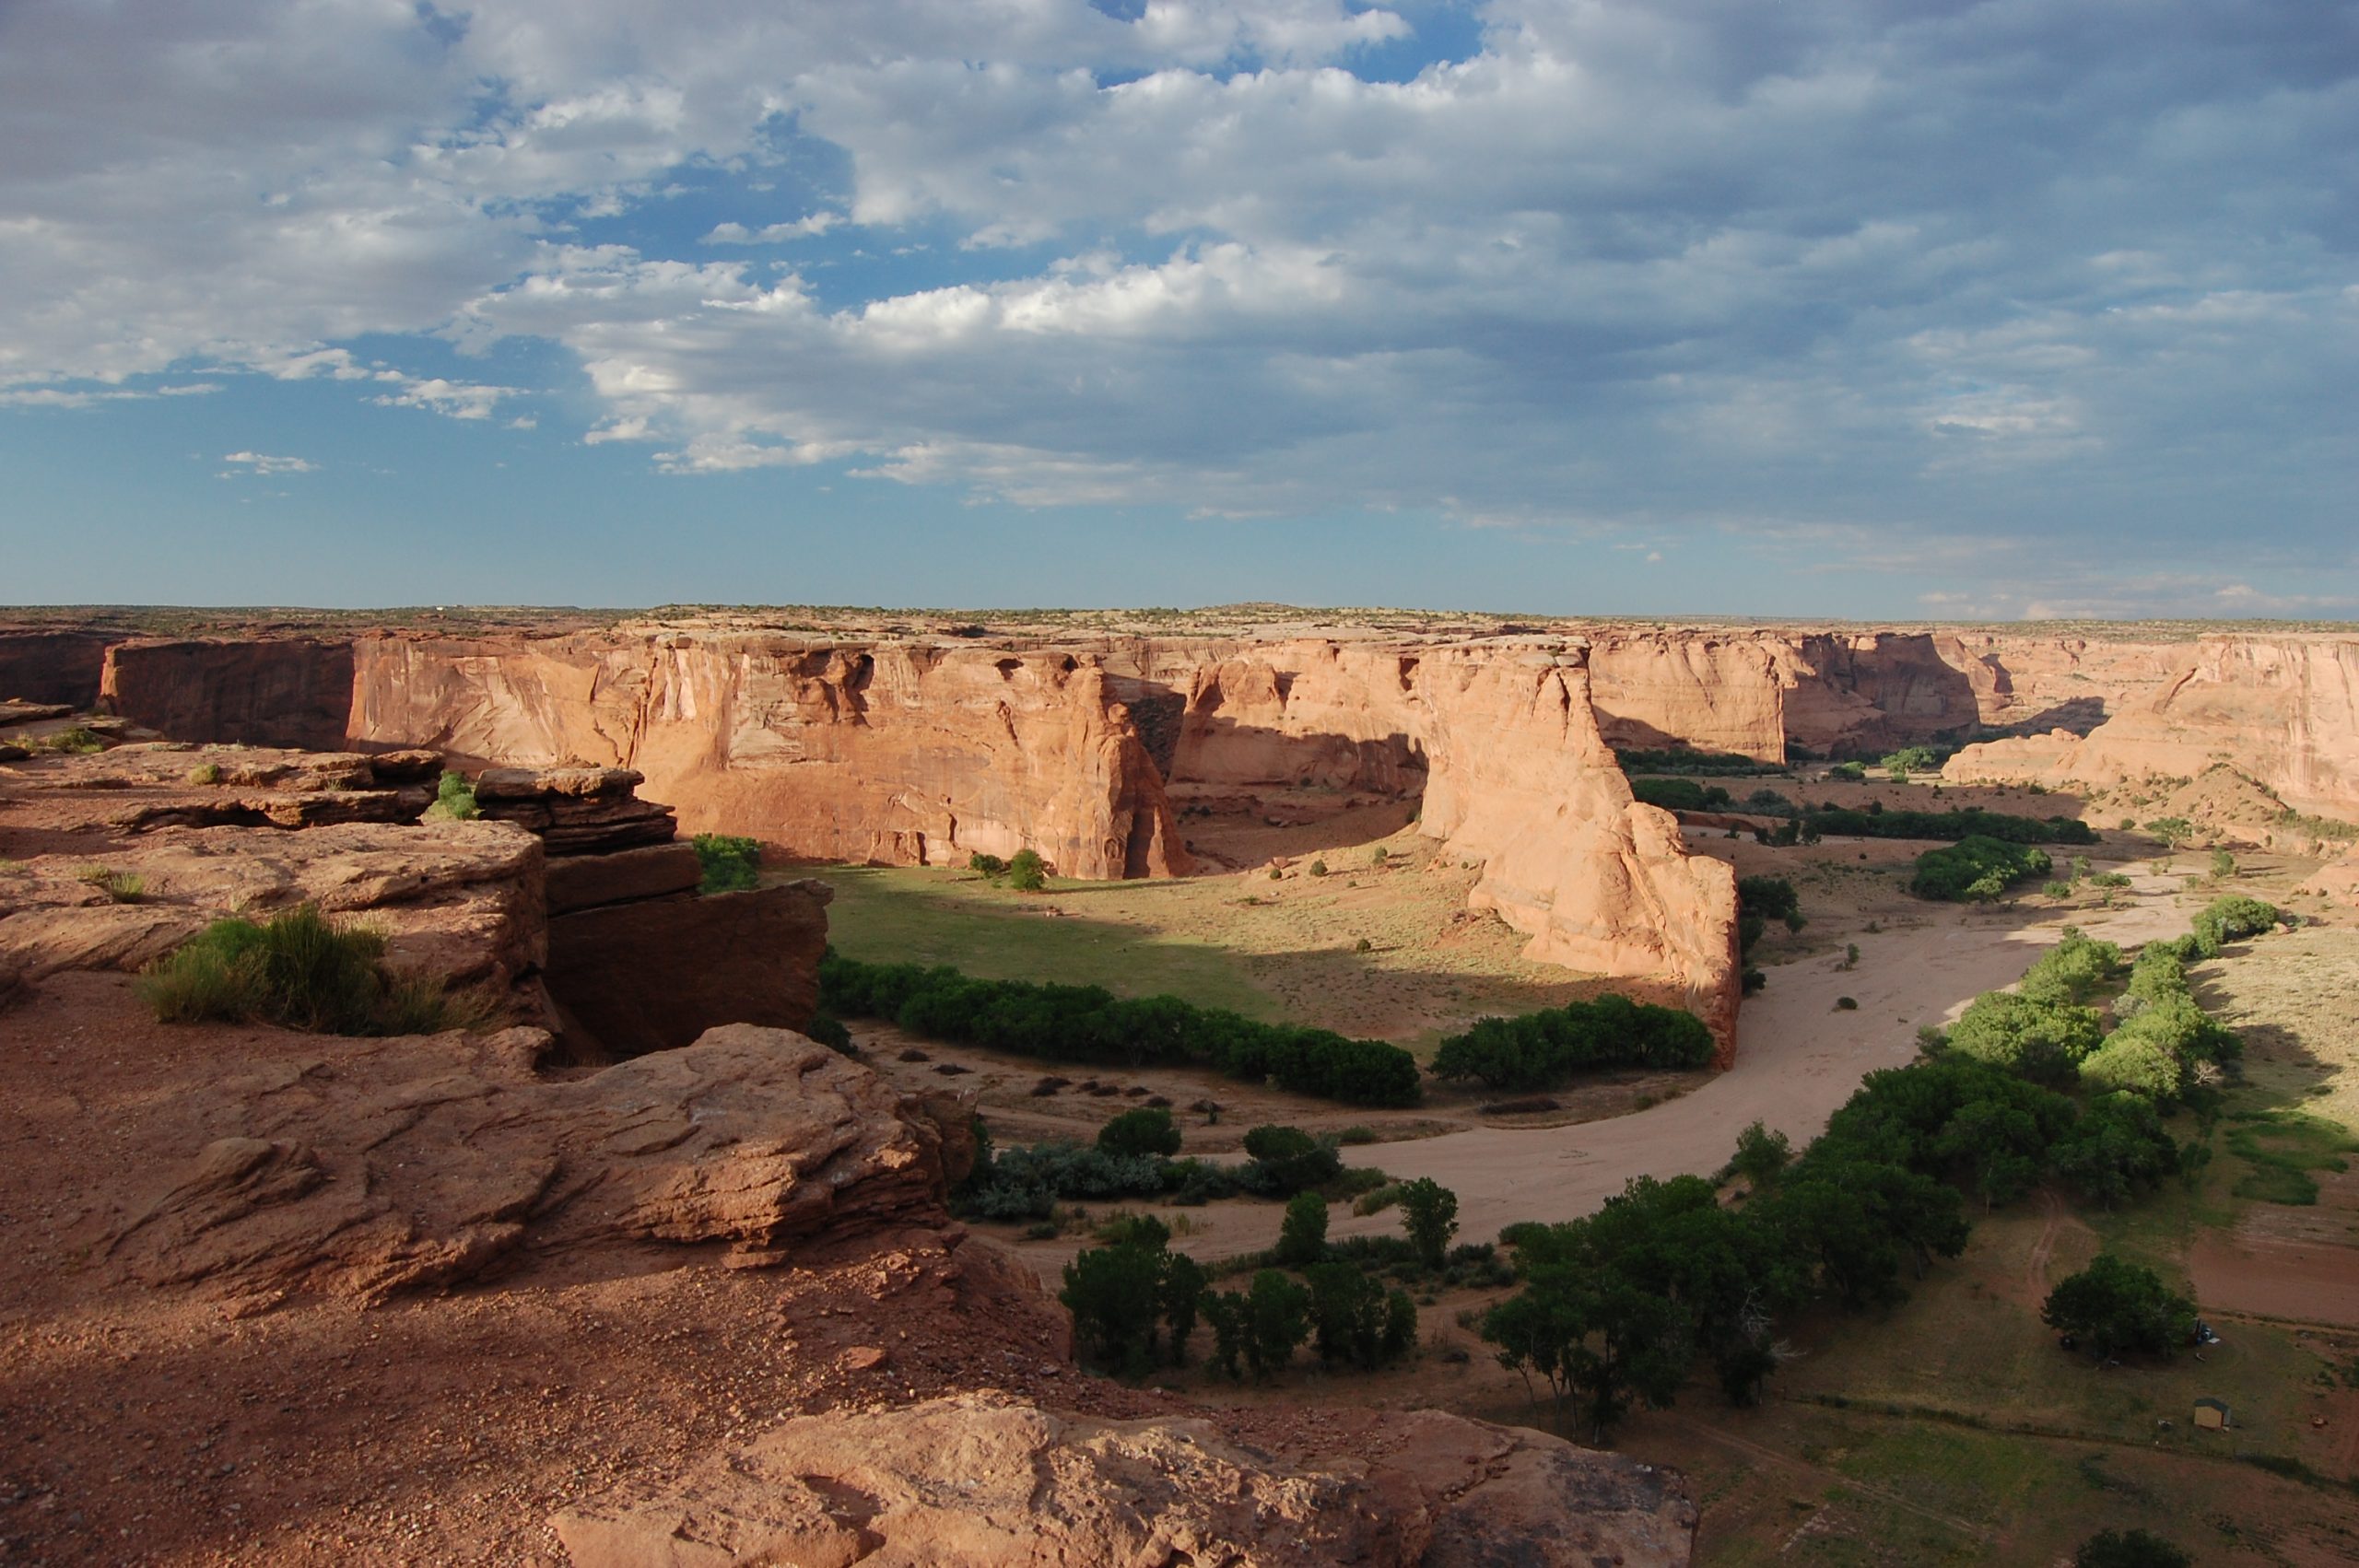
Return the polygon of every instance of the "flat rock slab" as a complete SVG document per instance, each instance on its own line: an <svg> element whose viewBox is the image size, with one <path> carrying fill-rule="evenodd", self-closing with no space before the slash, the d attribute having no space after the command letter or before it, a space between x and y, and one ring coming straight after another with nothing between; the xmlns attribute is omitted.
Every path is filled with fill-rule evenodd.
<svg viewBox="0 0 2359 1568"><path fill-rule="evenodd" d="M938 1399L888 1412L797 1418L709 1462L675 1486L641 1501L577 1507L551 1520L575 1568L701 1568L755 1562L867 1564L872 1567L1219 1563L1233 1568L1485 1568L1512 1563L1520 1568L1676 1568L1690 1562L1696 1511L1668 1473L1544 1435L1432 1412L1377 1418L1361 1455L1292 1463L1226 1439L1209 1421L1169 1417L1121 1422L1056 1413L1003 1395L981 1393Z"/></svg>

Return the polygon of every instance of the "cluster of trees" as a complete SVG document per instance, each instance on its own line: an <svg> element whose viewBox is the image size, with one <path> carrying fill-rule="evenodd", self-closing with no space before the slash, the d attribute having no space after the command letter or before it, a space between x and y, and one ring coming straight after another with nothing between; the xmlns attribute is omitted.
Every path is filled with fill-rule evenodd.
<svg viewBox="0 0 2359 1568"><path fill-rule="evenodd" d="M1234 1196L1285 1198L1338 1182L1346 1174L1335 1143L1285 1125L1256 1127L1246 1135L1247 1162L1226 1165L1171 1157L1180 1146L1179 1129L1166 1110L1144 1107L1115 1118L1100 1130L1096 1147L1057 1142L992 1151L986 1141L973 1170L954 1197L959 1213L987 1220L1045 1220L1063 1202L1160 1198L1190 1206ZM1379 1183L1383 1177L1371 1172L1364 1180Z"/></svg>
<svg viewBox="0 0 2359 1568"><path fill-rule="evenodd" d="M2077 1083L2096 1093L2131 1092L2167 1108L2208 1075L2206 1068L2227 1065L2242 1055L2238 1036L2210 1018L2193 998L2185 965L2206 954L2205 933L2263 929L2277 917L2274 908L2256 900L2223 900L2198 918L2198 933L2148 943L2130 965L2127 984L2111 1003L2112 1027L2096 1005L2124 965L2121 949L2068 928L2063 940L2030 968L2017 991L1986 993L1972 1002L1943 1041L1947 1049L2043 1083Z"/></svg>
<svg viewBox="0 0 2359 1568"><path fill-rule="evenodd" d="M1510 1019L1492 1017L1478 1020L1467 1032L1444 1038L1432 1059L1431 1071L1443 1080L1474 1079L1496 1090L1535 1091L1558 1087L1579 1071L1621 1067L1694 1068L1711 1060L1715 1044L1702 1021L1683 1010L1636 1002L1615 992L1594 999Z"/></svg>
<svg viewBox="0 0 2359 1568"><path fill-rule="evenodd" d="M1324 1364L1372 1370L1398 1360L1415 1346L1417 1308L1404 1289L1390 1288L1353 1258L1338 1255L1325 1244L1326 1202L1309 1190L1293 1199L1273 1266L1259 1269L1243 1291L1215 1291L1200 1265L1168 1247L1169 1229L1150 1216L1124 1220L1105 1236L1107 1246L1085 1250L1065 1269L1060 1299L1073 1314L1077 1342L1090 1360L1127 1375L1140 1375L1160 1362L1184 1365L1192 1331L1200 1318L1213 1330L1215 1365L1231 1378L1268 1379L1285 1369L1307 1341ZM1437 1269L1454 1224L1455 1197L1426 1180L1402 1200L1420 1257L1431 1248Z"/></svg>
<svg viewBox="0 0 2359 1568"><path fill-rule="evenodd" d="M2083 820L2066 815L2035 817L1965 807L1938 812L1886 810L1879 802L1859 808L1803 802L1800 806L1766 790L1739 802L1724 787L1702 785L1693 778L1635 778L1630 785L1637 801L1673 811L1739 811L1783 816L1790 820L1766 841L1784 844L1812 843L1827 835L1894 839L1920 839L1954 843L1976 836L2018 844L2096 844L2099 836Z"/></svg>
<svg viewBox="0 0 2359 1568"><path fill-rule="evenodd" d="M1419 1069L1408 1052L1384 1042L1355 1039L1323 1029L1262 1024L1226 1010L1202 1008L1170 995L1121 1000L1102 988L976 979L946 966L866 964L829 952L820 965L821 1005L835 1015L885 1018L924 1036L1063 1060L1136 1066L1151 1062L1207 1066L1238 1080L1270 1082L1294 1092L1359 1105L1402 1107L1421 1099Z"/></svg>
<svg viewBox="0 0 2359 1568"><path fill-rule="evenodd" d="M2179 1153L2150 1103L2133 1094L2099 1095L2086 1106L1982 1062L1954 1055L1872 1074L1798 1158L1772 1133L1750 1129L1731 1164L1755 1184L1742 1208L1723 1208L1713 1182L1698 1177L1635 1180L1594 1216L1563 1224L1515 1226L1508 1233L1525 1287L1485 1315L1483 1330L1505 1364L1547 1385L1564 1413L1577 1412L1600 1437L1636 1402L1669 1404L1700 1360L1708 1361L1731 1400L1749 1403L1777 1363L1775 1324L1811 1301L1826 1298L1856 1311L1902 1300L1904 1274L1960 1252L1968 1234L1966 1194L1989 1206L2016 1200L2050 1174L2105 1199L2154 1184L2178 1169Z"/></svg>
<svg viewBox="0 0 2359 1568"><path fill-rule="evenodd" d="M1945 848L1928 851L1917 858L1910 890L1919 897L1945 901L1987 901L2001 896L2009 887L2028 879L2045 876L2053 866L2050 858L2040 848L1973 835Z"/></svg>
<svg viewBox="0 0 2359 1568"><path fill-rule="evenodd" d="M1629 780L1633 797L1640 802L1673 811L1702 811L1729 809L1733 802L1730 791L1719 786L1706 786L1690 778L1638 778Z"/></svg>
<svg viewBox="0 0 2359 1568"><path fill-rule="evenodd" d="M1658 773L1721 775L1754 775L1784 771L1774 765L1738 755L1675 748L1672 749L1616 749L1615 757L1625 774Z"/></svg>

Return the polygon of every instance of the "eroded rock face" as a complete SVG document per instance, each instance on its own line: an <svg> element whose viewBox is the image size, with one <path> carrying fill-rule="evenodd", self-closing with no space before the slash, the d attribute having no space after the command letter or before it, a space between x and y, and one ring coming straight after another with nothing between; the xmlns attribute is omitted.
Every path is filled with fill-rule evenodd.
<svg viewBox="0 0 2359 1568"><path fill-rule="evenodd" d="M901 643L836 644L777 636L651 632L643 636L571 637L521 645L379 638L358 643L353 735L358 743L432 745L513 766L629 766L642 774L648 794L675 805L687 829L746 834L816 859L961 865L970 854L1038 849L1060 873L1096 878L1170 874L1190 869L1158 774L1123 706L1109 694L1101 663L1090 655Z"/></svg>
<svg viewBox="0 0 2359 1568"><path fill-rule="evenodd" d="M1678 630L1647 635L1598 635L1590 641L1588 664L1592 699L1602 734L1614 747L1641 750L1686 748L1778 762L1785 758L1787 686L1775 647L1761 637Z"/></svg>
<svg viewBox="0 0 2359 1568"><path fill-rule="evenodd" d="M98 702L107 710L179 741L252 744L334 751L345 745L352 702L354 662L352 644L346 639L276 638L133 639L106 649Z"/></svg>
<svg viewBox="0 0 2359 1568"><path fill-rule="evenodd" d="M2341 817L2359 813L2359 638L2296 635L2267 636L2208 636L2182 658L2169 678L2083 738L2057 733L1966 747L1944 766L1943 777L1959 782L2002 781L2103 788L2153 778L2192 779L2223 761L2272 789L2290 807Z"/></svg>
<svg viewBox="0 0 2359 1568"><path fill-rule="evenodd" d="M372 1041L319 1040L317 1057L226 1084L214 1103L191 1112L191 1134L206 1140L113 1228L103 1251L110 1269L147 1286L201 1287L237 1298L312 1292L377 1300L402 1289L478 1279L518 1258L652 1243L722 1246L759 1262L777 1259L812 1240L945 1221L943 1135L922 1101L905 1100L864 1068L792 1032L737 1024L710 1031L694 1044L560 1082L536 1078L532 1069L549 1041L540 1030Z"/></svg>
<svg viewBox="0 0 2359 1568"><path fill-rule="evenodd" d="M1112 1422L1054 1412L988 1392L939 1399L891 1412L792 1420L650 1500L567 1511L552 1522L575 1568L714 1567L734 1563L925 1565L1223 1563L1234 1568L1463 1567L1496 1564L1671 1568L1690 1561L1696 1512L1664 1473L1545 1436L1428 1411L1375 1419L1352 1453L1292 1463L1227 1440L1211 1422L1179 1417Z"/></svg>

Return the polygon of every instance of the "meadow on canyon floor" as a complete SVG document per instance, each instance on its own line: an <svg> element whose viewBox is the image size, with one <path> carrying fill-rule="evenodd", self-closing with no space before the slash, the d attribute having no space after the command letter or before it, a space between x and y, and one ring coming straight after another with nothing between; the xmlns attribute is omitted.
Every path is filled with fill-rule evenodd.
<svg viewBox="0 0 2359 1568"><path fill-rule="evenodd" d="M974 1087L1000 1142L1087 1139L1106 1118L1153 1095L1179 1106L1189 1153L1226 1154L1257 1121L1374 1134L1344 1156L1400 1177L1431 1175L1460 1193L1462 1240L1489 1240L1505 1222L1583 1214L1632 1174L1712 1173L1755 1117L1805 1141L1864 1071L1913 1059L1917 1026L1949 1020L1977 993L2010 984L2069 925L2127 946L2177 930L2223 890L2276 900L2311 922L2238 947L2195 972L2204 1004L2248 1039L2247 1070L2209 1137L2218 1155L2199 1177L2111 1213L2043 1194L1976 1220L1966 1253L1910 1282L1910 1300L1880 1316L1806 1316L1762 1407L1738 1410L1698 1384L1673 1409L1636 1414L1616 1436L1622 1451L1686 1470L1702 1510L1701 1563L2003 1563L2055 1562L2097 1527L2140 1525L2169 1534L2204 1562L2329 1563L2359 1550L2359 1181L2343 1154L2359 1096L2359 929L2295 889L2318 866L2308 856L2246 852L2233 876L2214 883L2204 855L2113 832L2085 852L2130 886L2060 898L2028 891L1987 908L1924 903L1905 891L1917 841L1841 840L1779 849L1691 827L1690 848L1796 883L1809 923L1755 949L1769 984L1743 1006L1738 1066L1727 1073L1611 1073L1563 1094L1548 1115L1485 1115L1482 1092L1438 1087L1416 1110L1372 1113L1183 1071L1078 1070L857 1029L871 1063L908 1085ZM834 869L833 940L854 957L949 963L979 975L1093 983L1391 1038L1418 1052L1481 1013L1522 1012L1609 988L1520 959L1517 933L1462 907L1471 871L1442 860L1406 824L1373 812L1269 835L1250 870L1153 884L1054 884L1045 895L1015 895L960 870ZM1474 1329L1500 1289L1424 1287L1420 1355L1374 1375L1299 1368L1273 1386L1233 1385L1196 1367L1160 1379L1197 1398L1250 1409L1313 1400L1403 1408L1430 1404L1497 1421L1547 1423ZM2163 1365L2099 1369L2060 1351L2037 1315L2047 1291L2104 1247L2188 1281L2224 1343ZM1280 1205L1221 1200L1191 1210L1138 1201L1066 1215L1052 1238L986 1225L1050 1282L1115 1211L1155 1213L1174 1227L1175 1246L1209 1260L1271 1246ZM2075 799L1949 788L1939 802L2041 814L2079 810ZM1929 805L1923 785L1809 785L1811 798ZM1397 1211L1356 1217L1339 1204L1330 1235L1396 1234ZM2189 1417L2204 1396L2232 1405L2231 1432L2196 1432ZM2287 1204L2287 1166L2308 1166L2317 1201ZM1184 1108L1206 1097L1224 1106L1217 1125ZM2205 1136L2184 1112L2172 1124L2181 1140ZM1043 1077L1083 1082L1036 1094Z"/></svg>

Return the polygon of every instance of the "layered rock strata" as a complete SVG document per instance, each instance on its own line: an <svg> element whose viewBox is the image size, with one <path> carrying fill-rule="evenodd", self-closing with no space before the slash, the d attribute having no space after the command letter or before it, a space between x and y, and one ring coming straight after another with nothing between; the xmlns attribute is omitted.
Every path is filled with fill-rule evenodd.
<svg viewBox="0 0 2359 1568"><path fill-rule="evenodd" d="M0 877L0 996L67 968L136 971L170 953L215 920L236 915L256 919L305 902L385 932L389 966L460 986L480 985L531 1017L547 950L540 845L527 832L502 825L475 823L417 826L362 822L284 832L236 827L168 828L128 839L98 838L83 849L31 856Z"/></svg>
<svg viewBox="0 0 2359 1568"><path fill-rule="evenodd" d="M2237 634L2204 638L2181 659L2167 679L2084 737L2060 732L1966 747L1944 766L1944 778L1961 782L2025 781L2050 786L2103 788L2149 779L2190 779L2224 763L2267 787L2291 808L2330 815L2359 815L2359 638L2293 635L2268 637Z"/></svg>
<svg viewBox="0 0 2359 1568"><path fill-rule="evenodd" d="M313 1292L377 1300L400 1290L475 1281L516 1258L642 1244L716 1245L767 1263L819 1236L835 1242L900 1225L945 1222L945 1137L924 1104L902 1098L865 1069L796 1034L740 1024L711 1030L691 1046L556 1082L533 1072L548 1037L537 1030L323 1044L321 1056L195 1117L207 1141L115 1227L103 1248L110 1268L149 1287L198 1285L237 1298Z"/></svg>
<svg viewBox="0 0 2359 1568"><path fill-rule="evenodd" d="M1191 869L1156 770L1125 708L1109 696L1101 661L1089 654L903 643L831 644L788 637L661 632L640 637L577 636L521 645L374 638L358 643L351 738L363 745L429 744L501 764L636 768L653 795L675 803L689 830L741 832L816 860L960 864L971 854L1036 849L1061 873L1095 879L1173 874Z"/></svg>
<svg viewBox="0 0 2359 1568"><path fill-rule="evenodd" d="M568 1510L552 1522L575 1568L770 1562L921 1565L1222 1563L1233 1568L1471 1568L1508 1562L1535 1568L1674 1568L1690 1561L1696 1513L1663 1471L1536 1433L1425 1410L1374 1418L1355 1433L1350 1453L1291 1462L1227 1439L1210 1421L1178 1417L1114 1421L1055 1413L1005 1396L976 1393L879 1413L808 1417L786 1422L646 1501Z"/></svg>

